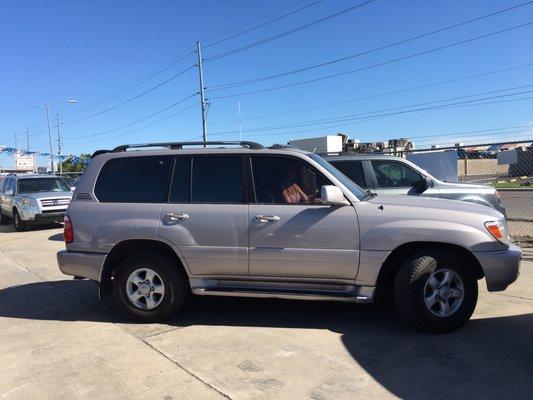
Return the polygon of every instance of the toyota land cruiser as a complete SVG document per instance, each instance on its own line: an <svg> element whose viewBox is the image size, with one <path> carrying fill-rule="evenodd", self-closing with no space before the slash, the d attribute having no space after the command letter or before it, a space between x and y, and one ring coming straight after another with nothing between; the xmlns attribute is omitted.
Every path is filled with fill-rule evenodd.
<svg viewBox="0 0 533 400"><path fill-rule="evenodd" d="M521 250L510 242L504 215L492 208L470 203L433 198L374 195L366 192L318 155L287 148L266 148L254 142L206 142L194 142L132 145L120 146L111 151L98 151L78 184L65 218L64 236L67 250L58 252L59 267L65 274L89 278L99 283L100 296L113 293L120 308L131 318L142 321L161 321L175 313L190 293L198 295L264 297L368 303L372 301L377 293L393 293L397 307L403 316L420 329L436 332L450 331L464 324L475 310L478 293L478 280L484 278L489 291L502 291L518 277Z"/></svg>

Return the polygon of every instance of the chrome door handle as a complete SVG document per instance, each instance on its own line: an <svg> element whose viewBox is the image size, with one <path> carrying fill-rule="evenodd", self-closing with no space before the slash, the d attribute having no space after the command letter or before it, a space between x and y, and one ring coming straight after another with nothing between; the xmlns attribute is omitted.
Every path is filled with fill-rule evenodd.
<svg viewBox="0 0 533 400"><path fill-rule="evenodd" d="M166 218L170 221L177 221L184 220L189 218L189 215L185 213L168 213L167 215L166 213Z"/></svg>
<svg viewBox="0 0 533 400"><path fill-rule="evenodd" d="M280 220L280 218L279 216L271 215L258 215L253 218L253 219L261 223L276 222Z"/></svg>

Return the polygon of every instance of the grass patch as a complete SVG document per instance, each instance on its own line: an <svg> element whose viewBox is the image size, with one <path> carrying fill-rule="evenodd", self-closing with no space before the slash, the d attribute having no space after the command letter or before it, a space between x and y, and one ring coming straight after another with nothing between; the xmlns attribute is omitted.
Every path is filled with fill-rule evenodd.
<svg viewBox="0 0 533 400"><path fill-rule="evenodd" d="M518 180L514 182L505 181L507 182L491 182L490 185L498 189L506 189L504 188L513 189L528 189L533 190L533 182L532 184L531 182L529 186L526 186L524 181L520 181Z"/></svg>

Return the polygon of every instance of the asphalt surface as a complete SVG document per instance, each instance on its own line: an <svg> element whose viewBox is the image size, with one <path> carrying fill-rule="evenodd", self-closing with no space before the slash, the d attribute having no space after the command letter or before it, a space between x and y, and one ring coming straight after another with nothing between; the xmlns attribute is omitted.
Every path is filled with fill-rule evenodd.
<svg viewBox="0 0 533 400"><path fill-rule="evenodd" d="M487 293L481 280L478 306L472 320L457 332L441 335L422 334L405 325L393 309L376 305L193 297L176 317L164 324L132 324L119 314L112 298L98 300L94 284L86 280L74 280L61 274L56 265L55 252L63 247L61 232L58 228L16 233L9 227L0 227L0 360L3 366L0 381L0 399L306 399L433 398L460 399L471 398L530 399L533 387L533 249L526 251L519 280L504 292Z"/></svg>

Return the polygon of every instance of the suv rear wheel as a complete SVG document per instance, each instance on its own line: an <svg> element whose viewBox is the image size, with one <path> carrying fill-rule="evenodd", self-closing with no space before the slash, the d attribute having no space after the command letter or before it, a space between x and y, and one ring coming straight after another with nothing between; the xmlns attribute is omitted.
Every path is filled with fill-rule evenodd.
<svg viewBox="0 0 533 400"><path fill-rule="evenodd" d="M6 225L9 223L9 219L2 211L0 206L0 225Z"/></svg>
<svg viewBox="0 0 533 400"><path fill-rule="evenodd" d="M114 283L114 291L116 300L121 310L131 319L142 322L156 322L165 320L177 312L182 305L188 293L187 278L169 258L146 253L136 253L124 258L120 264Z"/></svg>
<svg viewBox="0 0 533 400"><path fill-rule="evenodd" d="M429 249L414 254L403 263L396 277L394 290L396 305L402 315L410 322L420 329L427 331L442 333L454 330L466 323L471 316L477 303L478 291L477 280L473 272L472 265L460 254L454 252Z"/></svg>

